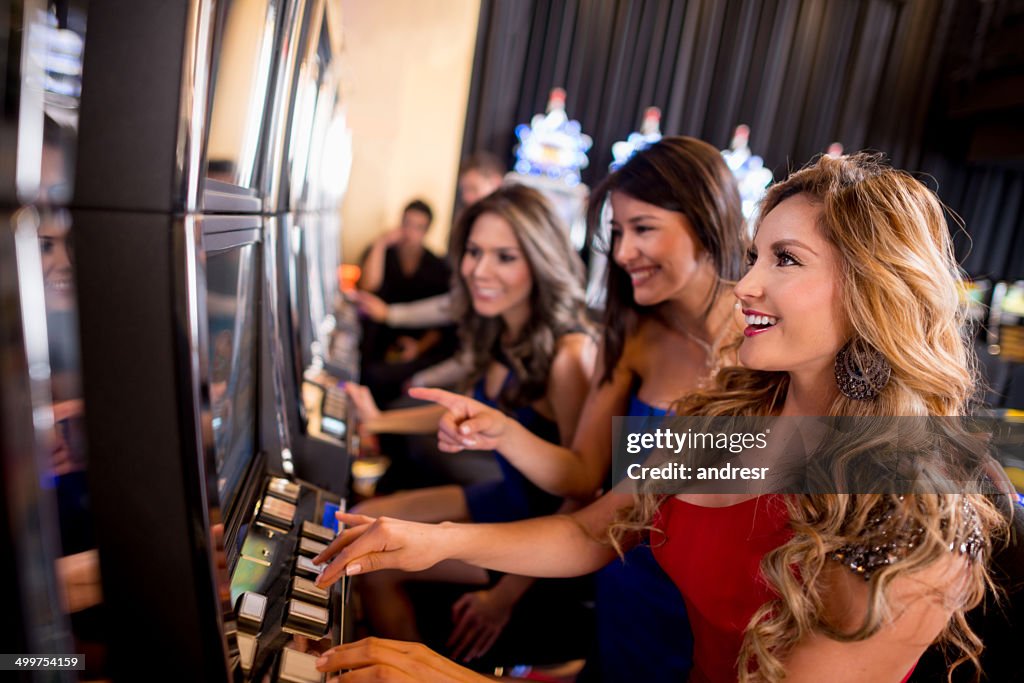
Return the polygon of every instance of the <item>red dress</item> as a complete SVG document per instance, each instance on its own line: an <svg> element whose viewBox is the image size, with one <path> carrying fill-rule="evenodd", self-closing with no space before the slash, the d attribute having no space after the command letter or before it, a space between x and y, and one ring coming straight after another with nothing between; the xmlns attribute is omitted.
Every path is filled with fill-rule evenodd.
<svg viewBox="0 0 1024 683"><path fill-rule="evenodd" d="M691 683L733 683L737 680L736 663L746 626L756 610L775 595L760 576L760 563L764 554L789 540L788 514L783 498L775 496L764 496L725 507L702 507L670 497L661 506L655 524L666 536L651 535L651 545L656 559L678 587L684 598L694 637L693 667L689 679Z"/></svg>
<svg viewBox="0 0 1024 683"><path fill-rule="evenodd" d="M683 594L694 637L693 667L689 679L690 683L734 683L737 679L737 660L746 627L755 612L775 595L760 573L760 563L766 553L786 542L791 536L788 513L784 499L771 494L725 507L702 507L670 497L662 504L654 524L665 536L652 535L651 544L656 559Z"/></svg>

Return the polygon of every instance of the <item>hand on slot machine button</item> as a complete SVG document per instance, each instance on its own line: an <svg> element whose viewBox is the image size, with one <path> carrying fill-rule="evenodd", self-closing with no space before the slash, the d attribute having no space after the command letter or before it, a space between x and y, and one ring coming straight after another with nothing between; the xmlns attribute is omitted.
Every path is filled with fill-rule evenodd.
<svg viewBox="0 0 1024 683"><path fill-rule="evenodd" d="M375 638L369 638L352 643L344 644L329 650L316 661L316 668L322 672L348 671L342 677L329 680L376 681L388 683L480 683L491 680L482 675L464 668L430 649L423 644Z"/></svg>
<svg viewBox="0 0 1024 683"><path fill-rule="evenodd" d="M317 586L327 587L345 575L352 575L385 569L398 569L415 572L430 568L442 560L452 558L444 551L445 527L441 525L418 523L384 517L377 519L363 515L338 512L336 516L346 527L329 546L327 550L312 560L323 568L321 575L316 581ZM322 563L329 562L326 568Z"/></svg>
<svg viewBox="0 0 1024 683"><path fill-rule="evenodd" d="M297 555L295 562L295 569L294 574L314 580L318 579L324 570L324 566L315 564L312 558L302 555Z"/></svg>
<svg viewBox="0 0 1024 683"><path fill-rule="evenodd" d="M337 520L339 530L337 534L332 533L326 549L311 559L322 573L326 568L328 562L332 559L348 544L364 532L368 526L374 522L375 518L364 515L352 514L341 511L337 511L334 515Z"/></svg>

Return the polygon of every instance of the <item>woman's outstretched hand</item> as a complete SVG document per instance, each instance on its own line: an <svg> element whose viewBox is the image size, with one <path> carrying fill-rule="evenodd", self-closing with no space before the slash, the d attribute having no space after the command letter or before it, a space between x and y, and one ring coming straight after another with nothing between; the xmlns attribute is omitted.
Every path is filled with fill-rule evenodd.
<svg viewBox="0 0 1024 683"><path fill-rule="evenodd" d="M480 402L462 395L439 389L418 387L409 389L409 395L415 398L434 402L448 410L440 420L438 434L438 446L441 451L455 453L464 450L500 450L501 439L508 428L509 418L501 412Z"/></svg>
<svg viewBox="0 0 1024 683"><path fill-rule="evenodd" d="M440 540L444 534L438 525L417 523L384 517L378 518L339 512L335 516L345 527L323 552L314 558L314 563L319 564L330 562L316 581L318 586L325 587L334 583L343 575L352 575L387 569L400 569L406 571L421 571L449 558L445 555Z"/></svg>
<svg viewBox="0 0 1024 683"><path fill-rule="evenodd" d="M369 638L355 642L338 646L327 651L317 661L317 670L324 672L345 671L337 677L328 680L342 683L377 682L402 683L482 683L490 679L462 667L431 650L422 644L376 638Z"/></svg>

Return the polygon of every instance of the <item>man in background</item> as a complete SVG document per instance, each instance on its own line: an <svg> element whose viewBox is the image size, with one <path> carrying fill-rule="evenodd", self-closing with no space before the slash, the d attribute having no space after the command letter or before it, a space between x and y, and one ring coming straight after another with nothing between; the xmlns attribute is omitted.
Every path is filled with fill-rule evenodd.
<svg viewBox="0 0 1024 683"><path fill-rule="evenodd" d="M372 321L395 327L404 327L414 325L425 327L446 325L451 322L449 307L450 298L447 294L420 299L409 303L388 302L381 297L362 291L354 295L355 301L362 315ZM501 186L505 175L505 167L497 156L488 152L477 152L465 159L460 169L458 181L459 202L457 212L490 194ZM459 366L453 361L426 369L413 376L410 383L416 386L450 386L460 375Z"/></svg>
<svg viewBox="0 0 1024 683"><path fill-rule="evenodd" d="M424 240L433 218L433 211L424 201L416 199L404 208L400 226L385 232L372 243L363 256L359 289L371 293L387 305L412 301L426 296L447 295L451 273L447 263L424 247ZM455 331L450 324L439 327L432 323L422 324L416 321L394 325L383 322L367 321L364 325L361 354L363 382L384 405L400 395L404 384L413 374L450 356L456 347Z"/></svg>

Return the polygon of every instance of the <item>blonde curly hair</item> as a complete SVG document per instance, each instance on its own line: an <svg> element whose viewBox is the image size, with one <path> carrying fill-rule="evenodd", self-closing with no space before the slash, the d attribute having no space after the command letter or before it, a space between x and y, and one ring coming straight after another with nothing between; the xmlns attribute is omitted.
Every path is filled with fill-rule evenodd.
<svg viewBox="0 0 1024 683"><path fill-rule="evenodd" d="M852 329L851 353L881 352L892 368L890 380L874 400L853 400L838 393L828 411L828 416L962 416L970 413L976 390L976 361L965 337L965 312L957 290L961 277L941 203L931 191L907 173L888 167L879 155L859 154L841 157L825 156L771 188L760 206L762 218L788 198L800 195L820 207L817 227L836 252L841 269L842 312ZM763 557L760 572L779 597L761 606L748 623L737 662L739 681L777 683L785 678L785 658L795 644L814 632L845 641L863 640L876 633L893 614L887 592L893 580L934 564L962 542L967 529L980 540L976 561L969 563L964 589L938 642L960 653L953 667L969 660L980 670L978 657L983 645L965 622L965 613L978 604L991 584L987 569L992 543L1006 531L1007 517L990 498L979 494L858 495L832 494L785 496L792 538ZM841 549L873 537L880 508L896 528L917 529L917 541L897 560L870 575L867 611L863 623L852 632L840 632L825 618L825 568ZM768 416L777 414L786 398L789 374L733 367L720 370L711 388L680 399L673 409L677 416ZM641 489L635 506L610 528L613 545L641 529L648 530L665 495Z"/></svg>

